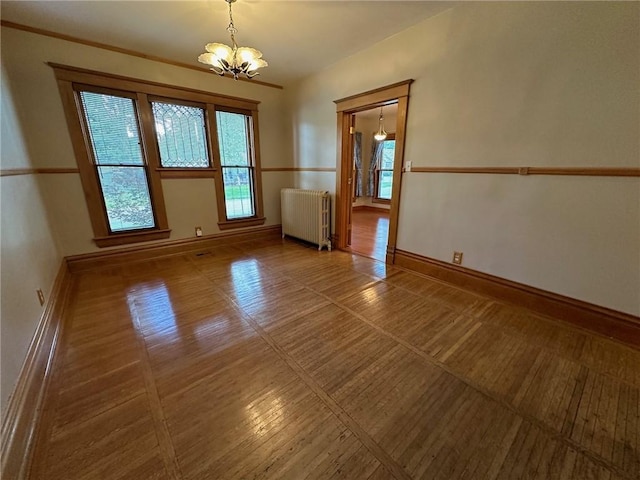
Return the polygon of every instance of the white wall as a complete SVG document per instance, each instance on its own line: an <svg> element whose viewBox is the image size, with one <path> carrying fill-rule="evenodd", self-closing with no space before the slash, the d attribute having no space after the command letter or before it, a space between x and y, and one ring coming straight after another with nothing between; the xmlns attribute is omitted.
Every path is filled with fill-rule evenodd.
<svg viewBox="0 0 640 480"><path fill-rule="evenodd" d="M640 57L640 4L633 2L473 2L457 6L385 40L300 82L291 93L294 164L302 166L336 167L336 125L335 100L410 78L414 79L409 106L405 159L415 166L468 166L639 167ZM467 267L632 314L640 315L640 180L636 178L518 176L409 173L403 176L397 248L448 262L454 250L462 250ZM335 192L335 176L306 174L298 181L307 186L325 185Z"/></svg>
<svg viewBox="0 0 640 480"><path fill-rule="evenodd" d="M38 178L34 175L0 176L0 261L1 267L0 330L0 411L3 419L9 397L15 385L29 345L43 311L36 296L36 289L42 289L47 300L62 259L54 240L38 185ZM24 141L21 104L13 102L12 93L15 86L8 82L3 62L0 96L1 128L1 169L31 169L31 146Z"/></svg>
<svg viewBox="0 0 640 480"><path fill-rule="evenodd" d="M291 167L290 149L282 140L285 135L284 91L247 82L235 82L207 72L199 72L61 40L3 27L2 32L3 49L2 54L9 79L17 86L14 95L24 110L23 119L26 141L31 149L32 163L37 167L77 167L53 70L45 62L51 62L174 85L187 87L259 101L259 120L262 167ZM72 255L99 250L92 241L93 234L79 176L75 174L43 175L42 187L63 255ZM171 236L171 240L194 237L194 226L202 226L205 235L219 232L213 179L166 179L162 181ZM280 224L279 192L281 188L293 186L294 181L292 172L263 172L264 207L267 225Z"/></svg>

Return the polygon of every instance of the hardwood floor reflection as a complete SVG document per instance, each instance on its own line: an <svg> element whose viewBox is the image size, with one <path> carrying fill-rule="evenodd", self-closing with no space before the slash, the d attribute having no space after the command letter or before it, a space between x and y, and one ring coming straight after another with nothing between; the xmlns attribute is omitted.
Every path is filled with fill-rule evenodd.
<svg viewBox="0 0 640 480"><path fill-rule="evenodd" d="M281 239L237 245L195 255L178 256L75 274L74 294L43 415L31 479L236 479L252 478L297 479L477 478L482 479L635 479L640 477L640 352L608 340L520 309L355 255L338 251L326 252Z"/></svg>
<svg viewBox="0 0 640 480"><path fill-rule="evenodd" d="M381 209L373 209L359 210L357 209L352 211L352 229L351 250L356 253L370 257L380 261L385 261L389 227L389 211Z"/></svg>

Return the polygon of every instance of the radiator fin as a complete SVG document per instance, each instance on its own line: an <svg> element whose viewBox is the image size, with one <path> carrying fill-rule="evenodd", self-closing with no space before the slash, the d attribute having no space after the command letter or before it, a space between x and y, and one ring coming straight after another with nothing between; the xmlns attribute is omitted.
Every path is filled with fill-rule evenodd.
<svg viewBox="0 0 640 480"><path fill-rule="evenodd" d="M330 196L328 191L295 189L286 188L281 190L282 236L286 235L304 240L318 245L318 251L325 246L331 251L330 230Z"/></svg>

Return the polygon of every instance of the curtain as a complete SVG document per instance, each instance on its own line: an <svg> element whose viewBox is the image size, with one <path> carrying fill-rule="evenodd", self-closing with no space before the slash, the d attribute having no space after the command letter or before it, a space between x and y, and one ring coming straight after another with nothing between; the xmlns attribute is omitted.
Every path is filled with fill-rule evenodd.
<svg viewBox="0 0 640 480"><path fill-rule="evenodd" d="M355 178L355 196L360 198L363 194L362 169L362 132L356 132L355 135L354 150L353 154L356 173Z"/></svg>
<svg viewBox="0 0 640 480"><path fill-rule="evenodd" d="M379 168L382 158L383 146L383 142L379 141L373 140L372 145L371 159L369 167L368 188L367 195L374 197L376 196L375 191L374 193L375 173L376 169Z"/></svg>

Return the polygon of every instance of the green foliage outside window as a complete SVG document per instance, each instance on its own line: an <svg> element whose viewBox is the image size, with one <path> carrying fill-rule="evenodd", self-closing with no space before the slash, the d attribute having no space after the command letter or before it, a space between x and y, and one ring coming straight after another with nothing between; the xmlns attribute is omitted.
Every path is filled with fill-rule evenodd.
<svg viewBox="0 0 640 480"><path fill-rule="evenodd" d="M80 93L92 144L94 160L111 231L122 231L155 227L154 215L142 153L135 108L133 99L85 91Z"/></svg>
<svg viewBox="0 0 640 480"><path fill-rule="evenodd" d="M250 117L242 114L218 111L216 116L218 132L218 139L220 149L222 172L225 194L225 201L227 218L232 219L251 217L255 214L251 159L250 155L249 130L248 124Z"/></svg>

